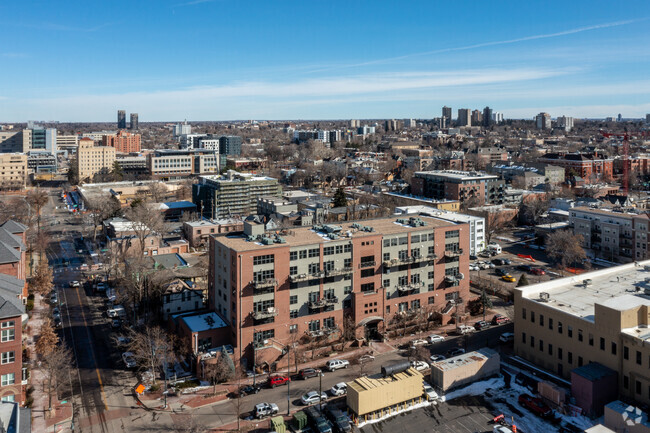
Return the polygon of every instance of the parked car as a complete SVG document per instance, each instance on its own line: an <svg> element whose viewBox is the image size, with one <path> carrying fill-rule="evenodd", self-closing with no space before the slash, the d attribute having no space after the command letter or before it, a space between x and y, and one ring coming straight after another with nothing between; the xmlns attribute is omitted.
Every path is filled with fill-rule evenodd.
<svg viewBox="0 0 650 433"><path fill-rule="evenodd" d="M270 376L268 380L268 384L270 388L273 388L277 386L286 385L289 381L290 383L290 378L286 376L282 375L273 375L275 376Z"/></svg>
<svg viewBox="0 0 650 433"><path fill-rule="evenodd" d="M80 282L75 280L69 283L70 287L74 288L76 287L80 287Z"/></svg>
<svg viewBox="0 0 650 433"><path fill-rule="evenodd" d="M330 389L330 393L334 396L340 396L346 394L347 390L347 385L345 382L341 382L336 384Z"/></svg>
<svg viewBox="0 0 650 433"><path fill-rule="evenodd" d="M432 334L427 337L428 342L433 344L434 343L442 342L445 340L444 336L439 335L435 334Z"/></svg>
<svg viewBox="0 0 650 433"><path fill-rule="evenodd" d="M52 316L55 320L57 318L61 319L61 313L59 308L57 307L55 307L52 311Z"/></svg>
<svg viewBox="0 0 650 433"><path fill-rule="evenodd" d="M435 390L428 383L424 382L423 387L423 392L426 397L428 401L434 401L438 400L439 396Z"/></svg>
<svg viewBox="0 0 650 433"><path fill-rule="evenodd" d="M255 406L255 418L260 419L265 417L270 416L276 415L279 411L278 406L273 403L269 403L263 402L265 403L260 403Z"/></svg>
<svg viewBox="0 0 650 433"><path fill-rule="evenodd" d="M58 295L56 291L52 291L50 295L50 303L53 304L58 304Z"/></svg>
<svg viewBox="0 0 650 433"><path fill-rule="evenodd" d="M111 326L113 329L117 329L121 328L122 324L122 320L119 318L114 318L112 321Z"/></svg>
<svg viewBox="0 0 650 433"><path fill-rule="evenodd" d="M476 255L472 254L471 253L469 257L471 261L472 260L477 260L478 257Z"/></svg>
<svg viewBox="0 0 650 433"><path fill-rule="evenodd" d="M304 409L304 412L317 433L332 433L332 425L314 406Z"/></svg>
<svg viewBox="0 0 650 433"><path fill-rule="evenodd" d="M122 358L126 368L135 368L137 365L134 355L132 352L125 352L122 354Z"/></svg>
<svg viewBox="0 0 650 433"><path fill-rule="evenodd" d="M444 355L436 354L430 356L430 360L433 362L436 362L441 361L446 359L446 358Z"/></svg>
<svg viewBox="0 0 650 433"><path fill-rule="evenodd" d="M517 269L522 271L525 272L530 272L532 268L532 266L528 265L519 265L518 264Z"/></svg>
<svg viewBox="0 0 650 433"><path fill-rule="evenodd" d="M504 262L504 265L511 265L512 263L511 259L505 258L500 259Z"/></svg>
<svg viewBox="0 0 650 433"><path fill-rule="evenodd" d="M474 332L475 330L475 328L471 326L463 325L459 325L457 329L460 334L462 335Z"/></svg>
<svg viewBox="0 0 650 433"><path fill-rule="evenodd" d="M341 410L336 407L332 405L328 405L325 411L327 415L330 420L334 425L339 432L344 433L352 431L352 427L348 418Z"/></svg>
<svg viewBox="0 0 650 433"><path fill-rule="evenodd" d="M456 348L452 349L447 352L447 356L448 358L455 357L461 355L465 353L465 350L462 348Z"/></svg>
<svg viewBox="0 0 650 433"><path fill-rule="evenodd" d="M238 397L243 397L247 395L257 394L260 390L260 386L246 385L241 387L240 387L237 394Z"/></svg>
<svg viewBox="0 0 650 433"><path fill-rule="evenodd" d="M501 276L501 278L503 281L510 282L516 282L516 280L512 275L508 274Z"/></svg>
<svg viewBox="0 0 650 433"><path fill-rule="evenodd" d="M509 275L508 271L506 269L500 268L498 268L495 270L495 274L498 276L504 276Z"/></svg>
<svg viewBox="0 0 650 433"><path fill-rule="evenodd" d="M496 325L510 322L510 319L506 316L499 314L495 314L492 319L492 324Z"/></svg>
<svg viewBox="0 0 650 433"><path fill-rule="evenodd" d="M359 363L364 363L374 361L375 357L374 356L369 354L364 354L366 355L362 355L358 360Z"/></svg>
<svg viewBox="0 0 650 433"><path fill-rule="evenodd" d="M319 395L318 391L309 391L301 397L301 402L305 405L309 405L317 403L323 401L327 399L327 396L324 392Z"/></svg>
<svg viewBox="0 0 650 433"><path fill-rule="evenodd" d="M125 310L123 306L119 305L117 305L112 308L107 310L107 315L109 318L113 318L118 317L125 314Z"/></svg>
<svg viewBox="0 0 650 433"><path fill-rule="evenodd" d="M415 348L415 347L424 345L428 344L427 340L423 339L417 339L411 341L410 346L411 348Z"/></svg>
<svg viewBox="0 0 650 433"><path fill-rule="evenodd" d="M545 275L546 272L541 268L532 268L530 271L531 274L536 275Z"/></svg>
<svg viewBox="0 0 650 433"><path fill-rule="evenodd" d="M527 394L521 394L518 399L519 404L534 413L535 415L546 418L551 416L553 412L551 408L547 405L539 398L533 397Z"/></svg>
<svg viewBox="0 0 650 433"><path fill-rule="evenodd" d="M490 262L497 266L501 266L505 264L504 260L499 258L495 259L494 259Z"/></svg>
<svg viewBox="0 0 650 433"><path fill-rule="evenodd" d="M479 271L480 269L480 267L478 265L474 264L470 264L469 266L469 270L472 271Z"/></svg>
<svg viewBox="0 0 650 433"><path fill-rule="evenodd" d="M499 340L503 343L507 343L515 341L514 340L514 333L504 333L500 336Z"/></svg>
<svg viewBox="0 0 650 433"><path fill-rule="evenodd" d="M488 328L490 325L487 321L481 321L483 320L476 322L474 325L475 329L480 331L481 330Z"/></svg>
<svg viewBox="0 0 650 433"><path fill-rule="evenodd" d="M423 371L429 368L430 367L428 363L424 361L414 360L412 361L411 362L411 367L418 371Z"/></svg>
<svg viewBox="0 0 650 433"><path fill-rule="evenodd" d="M118 336L117 339L117 344L120 346L124 346L128 345L131 341L131 338L123 336Z"/></svg>
<svg viewBox="0 0 650 433"><path fill-rule="evenodd" d="M58 327L57 328L62 326L62 323L61 318L57 317L56 316L53 320L54 327Z"/></svg>
<svg viewBox="0 0 650 433"><path fill-rule="evenodd" d="M300 370L298 374L301 379L305 380L308 378L312 377L316 377L323 374L322 373L320 369L309 368L304 369Z"/></svg>
<svg viewBox="0 0 650 433"><path fill-rule="evenodd" d="M328 371L332 372L342 368L348 368L350 364L348 360L334 359L330 360L326 363L326 367Z"/></svg>

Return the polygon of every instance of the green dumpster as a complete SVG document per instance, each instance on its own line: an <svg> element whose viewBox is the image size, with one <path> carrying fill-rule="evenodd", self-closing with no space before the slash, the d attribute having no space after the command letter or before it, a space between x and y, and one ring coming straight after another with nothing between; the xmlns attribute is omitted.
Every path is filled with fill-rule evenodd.
<svg viewBox="0 0 650 433"><path fill-rule="evenodd" d="M300 430L304 429L307 425L308 424L308 420L306 414L302 411L297 411L293 416L293 425L296 430Z"/></svg>
<svg viewBox="0 0 650 433"><path fill-rule="evenodd" d="M283 417L281 416L276 416L278 417L271 418L271 425L273 429L276 433L286 433L286 428Z"/></svg>

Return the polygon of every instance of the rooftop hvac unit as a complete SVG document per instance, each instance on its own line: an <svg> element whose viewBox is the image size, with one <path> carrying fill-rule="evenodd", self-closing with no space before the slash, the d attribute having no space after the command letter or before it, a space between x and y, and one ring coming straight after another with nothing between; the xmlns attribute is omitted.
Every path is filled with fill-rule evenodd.
<svg viewBox="0 0 650 433"><path fill-rule="evenodd" d="M582 281L583 286L586 287L592 285L592 280L590 279L586 279Z"/></svg>
<svg viewBox="0 0 650 433"><path fill-rule="evenodd" d="M550 294L547 292L541 292L540 294L539 301L544 302L548 302L550 298Z"/></svg>

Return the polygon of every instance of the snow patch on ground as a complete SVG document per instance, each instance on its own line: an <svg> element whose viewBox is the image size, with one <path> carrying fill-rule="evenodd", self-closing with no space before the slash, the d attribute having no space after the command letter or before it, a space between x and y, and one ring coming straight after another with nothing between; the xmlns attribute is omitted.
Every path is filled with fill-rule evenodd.
<svg viewBox="0 0 650 433"><path fill-rule="evenodd" d="M441 397L442 402L447 401L464 396L472 395L478 395L483 394L486 390L490 389L501 388L505 386L504 379L502 378L495 378L484 381L476 382L464 388L459 389L448 393Z"/></svg>

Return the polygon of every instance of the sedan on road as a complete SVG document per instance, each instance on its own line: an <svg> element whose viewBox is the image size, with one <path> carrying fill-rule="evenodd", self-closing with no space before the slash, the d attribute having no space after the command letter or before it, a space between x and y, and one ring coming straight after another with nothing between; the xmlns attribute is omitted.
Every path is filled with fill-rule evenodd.
<svg viewBox="0 0 650 433"><path fill-rule="evenodd" d="M432 344L435 343L442 342L445 340L444 336L434 334L427 336L427 340Z"/></svg>
<svg viewBox="0 0 650 433"><path fill-rule="evenodd" d="M411 341L410 346L411 348L415 348L415 347L424 345L428 344L428 341L423 339L418 339Z"/></svg>
<svg viewBox="0 0 650 433"><path fill-rule="evenodd" d="M58 296L57 292L53 291L50 295L50 303L53 304L58 304Z"/></svg>
<svg viewBox="0 0 650 433"><path fill-rule="evenodd" d="M80 282L75 280L69 283L70 287L74 288L76 287L80 287Z"/></svg>
<svg viewBox="0 0 650 433"><path fill-rule="evenodd" d="M347 385L345 382L341 382L336 384L330 389L330 393L334 396L340 396L346 394L347 390Z"/></svg>
<svg viewBox="0 0 650 433"><path fill-rule="evenodd" d="M516 280L512 275L508 274L501 276L501 278L503 281L510 282L516 282Z"/></svg>
<svg viewBox="0 0 650 433"><path fill-rule="evenodd" d="M247 395L257 394L260 390L260 386L246 385L239 388L238 397L243 397Z"/></svg>
<svg viewBox="0 0 650 433"><path fill-rule="evenodd" d="M58 307L55 307L52 311L52 315L53 319L57 319L57 317L60 321L61 317L61 313Z"/></svg>
<svg viewBox="0 0 650 433"><path fill-rule="evenodd" d="M324 393L320 394L316 391L309 391L308 393L304 394L301 398L301 400L302 404L307 405L318 403L318 402L327 400L327 395Z"/></svg>

